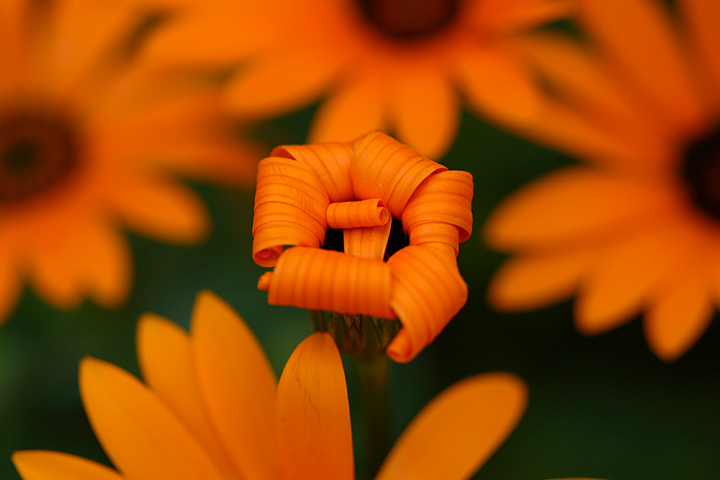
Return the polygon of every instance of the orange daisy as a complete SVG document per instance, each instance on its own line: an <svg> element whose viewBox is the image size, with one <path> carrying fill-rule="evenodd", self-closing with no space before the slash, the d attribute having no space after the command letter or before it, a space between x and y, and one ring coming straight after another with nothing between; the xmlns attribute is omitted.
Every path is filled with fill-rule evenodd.
<svg viewBox="0 0 720 480"><path fill-rule="evenodd" d="M19 0L0 2L0 204L0 322L7 318L20 296L25 278L40 296L59 309L73 307L87 294L103 306L115 306L127 296L132 275L130 251L120 230L122 226L163 241L186 243L201 241L208 229L208 216L199 198L190 190L175 183L170 173L179 172L232 184L253 184L255 148L234 145L223 121L218 95L207 88L149 77L141 68L129 68L128 36L140 24L139 12L101 0L60 0L49 2Z"/></svg>
<svg viewBox="0 0 720 480"><path fill-rule="evenodd" d="M588 36L588 46L557 35L538 34L525 41L523 47L555 94L547 100L543 124L528 134L585 160L588 165L570 167L537 180L506 201L488 221L485 231L489 244L521 254L503 265L490 286L489 297L494 306L508 310L530 309L549 304L576 292L575 317L578 329L591 335L616 328L644 310L643 326L649 346L656 355L670 362L693 346L709 324L720 298L720 129L720 33L715 22L720 16L720 4L711 0L678 0L678 17L672 18L659 0L577 0L578 19Z"/></svg>
<svg viewBox="0 0 720 480"><path fill-rule="evenodd" d="M536 113L537 93L526 67L508 39L567 13L567 0L441 0L417 2L402 0L280 0L265 2L214 0L132 0L143 3L181 6L179 12L167 21L150 42L146 51L149 62L177 66L209 66L241 64L227 88L227 105L239 115L270 116L287 112L323 99L308 136L311 142L348 141L372 129L391 131L404 143L433 158L445 153L455 138L462 104L504 124L524 123Z"/></svg>
<svg viewBox="0 0 720 480"><path fill-rule="evenodd" d="M387 348L387 355L397 362L408 362L433 340L467 301L467 287L458 270L456 257L459 251L459 243L468 239L472 230L473 179L469 172L451 171L381 132L373 132L351 143L327 143L278 147L259 163L253 227L253 258L259 265L276 268L261 277L258 287L269 292L268 303L350 315L360 314L382 319L399 319L403 329L379 327L379 354ZM336 246L327 244L326 235L338 234ZM295 246L284 252L284 246Z"/></svg>
<svg viewBox="0 0 720 480"><path fill-rule="evenodd" d="M278 383L265 354L246 324L226 303L206 291L198 296L192 317L190 335L170 320L149 313L139 320L137 341L139 362L146 384L114 365L88 357L80 363L80 393L92 427L116 470L66 453L43 451L17 451L12 458L23 480L197 480L265 479L269 480L312 479L353 480L355 471L347 390L341 358L333 340L325 333L315 333L300 344L291 356ZM526 386L512 374L492 373L467 378L438 395L409 425L388 456L375 479L387 480L404 478L458 480L469 478L505 440L521 417L526 405Z"/></svg>

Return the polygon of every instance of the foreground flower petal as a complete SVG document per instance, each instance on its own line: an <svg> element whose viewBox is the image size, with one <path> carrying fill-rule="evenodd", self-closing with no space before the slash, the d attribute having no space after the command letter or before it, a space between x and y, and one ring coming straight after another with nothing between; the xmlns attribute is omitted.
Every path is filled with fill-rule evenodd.
<svg viewBox="0 0 720 480"><path fill-rule="evenodd" d="M42 451L22 451L13 454L12 460L24 480L122 480L123 478L119 473L103 465L75 456L56 452Z"/></svg>
<svg viewBox="0 0 720 480"><path fill-rule="evenodd" d="M375 480L390 480L410 478L421 480L441 479L448 480L462 480L470 477L499 447L515 427L524 412L527 401L527 390L522 381L510 374L485 374L466 379L451 386L428 404L406 429L391 451Z"/></svg>
<svg viewBox="0 0 720 480"><path fill-rule="evenodd" d="M309 478L343 480L354 480L354 465L349 406L342 361L333 339L328 334L315 333L304 341L296 348L285 367L278 386L276 414L276 429L278 440L278 454L283 460L285 478L302 480Z"/></svg>

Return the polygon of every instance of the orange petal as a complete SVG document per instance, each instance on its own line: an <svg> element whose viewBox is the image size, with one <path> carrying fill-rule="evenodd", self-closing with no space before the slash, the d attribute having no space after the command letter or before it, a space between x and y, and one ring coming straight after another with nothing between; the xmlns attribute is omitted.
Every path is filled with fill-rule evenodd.
<svg viewBox="0 0 720 480"><path fill-rule="evenodd" d="M148 389L135 378L123 370L108 363L86 357L80 364L80 388L82 400L94 431L109 457L124 476L138 480L205 479L225 480L225 478L200 444L179 421L175 415Z"/></svg>
<svg viewBox="0 0 720 480"><path fill-rule="evenodd" d="M276 377L261 347L248 327L232 308L212 293L205 291L198 295L193 312L191 324L191 350L201 396L221 442L225 446L236 471L241 472L241 477L262 480L276 480L280 478L272 431L276 390Z"/></svg>
<svg viewBox="0 0 720 480"><path fill-rule="evenodd" d="M355 155L351 168L351 173L356 199L360 200L372 198L380 198L384 200L393 216L399 219L410 197L423 180L433 173L447 170L447 168L426 158L413 150L381 132L372 132L365 137L355 151Z"/></svg>
<svg viewBox="0 0 720 480"><path fill-rule="evenodd" d="M678 261L687 245L676 232L682 225L677 226L664 224L651 230L626 235L617 244L609 246L594 259L579 289L578 300L575 305L576 324L581 331L587 334L596 334L615 328L628 321L638 313L652 290L663 277L667 275L672 264Z"/></svg>
<svg viewBox="0 0 720 480"><path fill-rule="evenodd" d="M283 46L256 58L254 62L249 62L227 87L226 101L229 107L234 113L244 116L271 116L290 111L311 103L327 89L347 59L345 55L332 55L324 54L322 49L314 51L312 55L308 55L308 47L303 44L302 38L296 38Z"/></svg>
<svg viewBox="0 0 720 480"><path fill-rule="evenodd" d="M0 103L17 94L16 88L20 85L24 63L27 55L25 50L28 33L26 31L29 6L22 2L1 2L0 7L0 62L3 72L0 76Z"/></svg>
<svg viewBox="0 0 720 480"><path fill-rule="evenodd" d="M703 122L702 110L688 75L688 70L674 33L669 16L661 4L652 0L615 0L599 2L590 0L581 0L579 4L579 17L582 24L605 52L627 73L629 82L634 85L635 93L661 109L661 115L683 132L687 127L694 128Z"/></svg>
<svg viewBox="0 0 720 480"><path fill-rule="evenodd" d="M143 178L137 175L132 178L124 178L119 174L103 191L107 202L111 205L111 212L116 215L131 228L143 234L169 242L192 243L198 242L205 237L209 228L207 211L197 195L187 188L160 178Z"/></svg>
<svg viewBox="0 0 720 480"><path fill-rule="evenodd" d="M341 357L333 340L328 334L319 332L310 336L297 347L286 364L278 386L278 390L275 427L279 454L287 480L319 479L354 480L354 464L349 407L346 383Z"/></svg>
<svg viewBox="0 0 720 480"><path fill-rule="evenodd" d="M470 19L473 25L483 30L498 33L506 33L519 31L535 27L553 20L568 16L572 8L571 2L566 0L486 0L478 2L468 2L464 8L463 14Z"/></svg>
<svg viewBox="0 0 720 480"><path fill-rule="evenodd" d="M538 253L507 260L495 274L488 289L488 298L493 307L505 311L519 311L539 308L561 300L571 295L588 266L595 257L596 251L590 248L579 250L569 248L565 250Z"/></svg>
<svg viewBox="0 0 720 480"><path fill-rule="evenodd" d="M75 456L57 452L43 451L19 451L12 454L12 460L23 480L121 480L124 478L119 473L103 465Z"/></svg>
<svg viewBox="0 0 720 480"><path fill-rule="evenodd" d="M454 252L440 244L428 244L420 246L408 246L395 253L387 262L392 272L393 284L390 305L398 317L403 327L387 348L387 355L395 361L405 363L411 360L427 345L431 342L466 303L468 293L467 286L458 271Z"/></svg>
<svg viewBox="0 0 720 480"><path fill-rule="evenodd" d="M291 158L309 166L312 168L327 192L331 202L354 200L354 194L350 172L350 167L353 156L353 149L349 144L333 142L302 145L285 145L274 148L271 153L271 157Z"/></svg>
<svg viewBox="0 0 720 480"><path fill-rule="evenodd" d="M261 161L258 167L258 175L252 233L254 238L253 243L253 258L259 266L274 266L284 246L295 245L318 247L324 242L327 227L326 218L326 211L329 204L329 197L323 185L311 166L289 159L277 157L270 157Z"/></svg>
<svg viewBox="0 0 720 480"><path fill-rule="evenodd" d="M456 136L459 122L460 108L458 96L450 80L443 73L433 66L423 70L405 72L404 76L398 76L389 95L389 114L396 136L404 143L427 156L436 158L446 153Z"/></svg>
<svg viewBox="0 0 720 480"><path fill-rule="evenodd" d="M5 246L5 242L0 242L0 249L3 249L3 254L0 258L0 283L3 287L0 290L0 326L4 323L12 313L20 298L22 283L20 279L20 274L15 264L15 259L11 250Z"/></svg>
<svg viewBox="0 0 720 480"><path fill-rule="evenodd" d="M518 53L509 43L496 43L466 51L457 58L457 75L462 89L466 94L470 106L481 113L504 124L513 126L526 124L537 117L540 112L539 92L528 67L520 59Z"/></svg>
<svg viewBox="0 0 720 480"><path fill-rule="evenodd" d="M381 468L376 480L398 480L402 479L427 480L433 479L460 480L470 478L502 444L518 423L526 407L527 399L527 389L523 382L512 374L491 373L470 377L451 386L434 399L415 418L396 443Z"/></svg>
<svg viewBox="0 0 720 480"><path fill-rule="evenodd" d="M199 441L218 466L222 466L228 471L225 448L220 444L211 424L205 407L202 402L192 361L190 340L188 334L176 324L162 317L152 314L145 314L139 319L137 329L137 352L139 365L145 382L178 417Z"/></svg>
<svg viewBox="0 0 720 480"><path fill-rule="evenodd" d="M395 315L390 307L391 275L389 266L381 260L355 257L334 251L300 247L293 247L282 254L270 279L269 286L268 303L275 305L288 305L315 310L326 310L340 313L353 314L360 313L385 318L394 318Z"/></svg>
<svg viewBox="0 0 720 480"><path fill-rule="evenodd" d="M692 347L708 327L714 313L714 306L710 298L707 286L703 284L695 274L689 272L679 271L669 277L665 285L657 291L651 300L643 323L646 339L653 352L660 358L668 362L674 361Z"/></svg>
<svg viewBox="0 0 720 480"><path fill-rule="evenodd" d="M387 208L381 199L376 198L366 200L347 202L333 202L328 206L326 214L328 227L335 229L382 226L391 220L391 216Z"/></svg>
<svg viewBox="0 0 720 480"><path fill-rule="evenodd" d="M392 225L392 217L388 217L386 223L382 225L374 227L353 228L343 229L344 252L345 254L357 257L380 260L384 260Z"/></svg>
<svg viewBox="0 0 720 480"><path fill-rule="evenodd" d="M348 84L342 85L337 88L337 92L332 92L327 99L320 105L312 122L309 138L313 142L349 141L374 130L386 129L385 106L385 86L381 78L369 78L361 77L356 79L351 79Z"/></svg>
<svg viewBox="0 0 720 480"><path fill-rule="evenodd" d="M554 172L531 183L505 201L492 215L486 223L484 233L487 242L498 249L509 249L535 247L556 242L587 238L591 235L608 233L643 218L653 218L653 212L662 212L667 199L663 188L643 185L632 179L617 177L582 167L571 167Z"/></svg>
<svg viewBox="0 0 720 480"><path fill-rule="evenodd" d="M414 192L402 213L403 226L410 236L410 244L415 245L435 241L431 228L425 228L420 236L417 227L439 224L438 229L442 231L442 225L450 225L458 230L457 241L464 241L468 239L472 231L472 210L473 182L471 173L459 171L447 171L434 174L425 179ZM450 245L458 252L458 244L453 241Z"/></svg>
<svg viewBox="0 0 720 480"><path fill-rule="evenodd" d="M686 22L686 32L694 42L696 58L701 72L706 75L705 94L709 100L713 102L715 112L720 111L720 53L717 48L720 43L720 32L717 27L717 20L720 16L720 3L704 0L680 0L678 4L681 10L683 18Z"/></svg>

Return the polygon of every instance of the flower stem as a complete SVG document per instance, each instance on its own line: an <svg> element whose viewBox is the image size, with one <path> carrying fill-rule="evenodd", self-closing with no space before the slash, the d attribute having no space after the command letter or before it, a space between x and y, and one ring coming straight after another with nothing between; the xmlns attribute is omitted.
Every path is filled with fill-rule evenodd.
<svg viewBox="0 0 720 480"><path fill-rule="evenodd" d="M389 381L390 377L390 363L387 355L377 355L372 357L352 357L358 383L364 429L365 471L367 478L373 478L379 469L391 446Z"/></svg>

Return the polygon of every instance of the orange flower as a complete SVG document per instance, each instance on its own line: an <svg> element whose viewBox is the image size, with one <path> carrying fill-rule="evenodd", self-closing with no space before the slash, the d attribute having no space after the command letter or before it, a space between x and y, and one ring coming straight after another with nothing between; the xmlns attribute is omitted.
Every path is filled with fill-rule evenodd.
<svg viewBox="0 0 720 480"><path fill-rule="evenodd" d="M462 101L458 87L470 108L505 124L525 123L536 111L537 93L526 68L508 38L566 14L567 0L437 0L433 1L279 0L266 2L213 0L132 0L143 3L183 6L151 40L146 54L149 62L177 66L214 66L242 63L227 89L227 103L234 112L245 115L269 116L284 113L326 97L311 127L310 142L347 141L373 129L394 131L403 142L433 158L445 153L455 138Z"/></svg>
<svg viewBox="0 0 720 480"><path fill-rule="evenodd" d="M41 297L60 309L77 305L88 294L105 307L119 304L127 295L132 274L130 250L118 227L125 226L160 240L185 243L198 241L206 234L208 219L201 201L191 191L174 183L169 173L175 171L229 183L252 183L254 148L232 146L223 126L218 95L203 88L150 78L139 68L127 68L128 58L123 49L140 19L138 12L117 7L113 2L86 0L65 0L44 2L21 0L0 2L0 210L0 322L8 316L18 299L26 277Z"/></svg>
<svg viewBox="0 0 720 480"><path fill-rule="evenodd" d="M460 242L469 238L472 228L471 202L473 191L472 177L468 172L450 171L380 132L373 132L351 143L329 143L300 146L280 146L259 164L253 228L253 257L258 265L277 268L261 277L259 288L269 291L268 303L349 314L363 314L386 319L398 317L403 327L386 350L389 357L400 362L410 361L434 338L467 301L467 287L459 273L456 259ZM343 229L344 253L317 248L324 244L328 225ZM394 218L400 220L409 240L398 229L391 250L386 252ZM284 252L283 246L296 246Z"/></svg>
<svg viewBox="0 0 720 480"><path fill-rule="evenodd" d="M239 316L219 298L207 292L199 294L192 317L190 335L167 319L149 313L139 320L137 352L145 384L115 365L87 357L80 363L80 393L92 427L117 471L77 456L50 451L24 451L13 454L14 463L24 480L97 480L146 479L150 480L313 479L353 480L354 476L353 452L347 391L341 358L330 336L318 332L302 342L291 356L277 385L276 377L257 340ZM434 399L408 427L387 458L376 479L385 480L405 478L458 480L468 478L501 444L519 420L526 405L526 389L522 381L510 374L494 373L471 377L454 385Z"/></svg>
<svg viewBox="0 0 720 480"><path fill-rule="evenodd" d="M557 96L548 100L543 122L531 135L584 159L589 165L570 167L536 181L505 202L489 220L485 231L488 242L501 249L520 251L521 256L506 263L492 282L489 295L493 304L505 310L536 308L558 300L576 291L575 316L579 330L592 335L620 326L644 309L644 330L651 349L664 360L673 360L689 349L704 332L716 308L720 291L720 186L718 172L720 168L720 34L716 24L720 12L717 1L678 0L678 26L658 0L578 0L580 23L588 33L591 50L560 36L540 33L525 42L524 47Z"/></svg>

